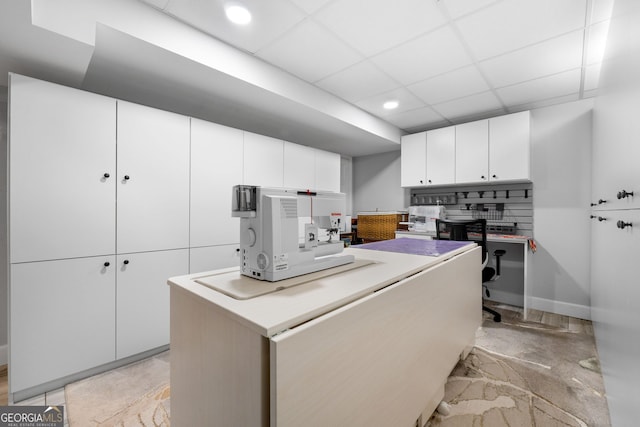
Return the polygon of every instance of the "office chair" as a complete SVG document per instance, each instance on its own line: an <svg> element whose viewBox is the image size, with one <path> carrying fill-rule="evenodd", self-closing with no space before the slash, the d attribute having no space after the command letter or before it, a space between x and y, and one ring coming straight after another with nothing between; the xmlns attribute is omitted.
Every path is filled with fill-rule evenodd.
<svg viewBox="0 0 640 427"><path fill-rule="evenodd" d="M496 269L487 266L488 260L487 242L486 219L460 220L446 220L436 219L436 239L441 240L470 241L475 241L478 245L482 247L482 263L483 267L482 274L482 287L487 297L491 296L485 283L497 280L500 275L500 259L506 253L503 249L494 251ZM501 314L483 304L482 309L493 315L494 322L501 322Z"/></svg>

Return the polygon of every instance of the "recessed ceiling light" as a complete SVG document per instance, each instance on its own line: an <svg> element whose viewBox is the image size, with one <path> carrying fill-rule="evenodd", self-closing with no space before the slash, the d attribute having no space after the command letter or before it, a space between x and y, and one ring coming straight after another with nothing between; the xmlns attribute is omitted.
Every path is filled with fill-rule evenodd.
<svg viewBox="0 0 640 427"><path fill-rule="evenodd" d="M240 25L245 25L251 22L252 17L251 14L247 8L239 4L228 4L225 8L226 15L229 20L234 23Z"/></svg>
<svg viewBox="0 0 640 427"><path fill-rule="evenodd" d="M393 109L397 108L399 106L399 102L395 100L390 100L392 101L388 101L383 104L383 108L390 110Z"/></svg>

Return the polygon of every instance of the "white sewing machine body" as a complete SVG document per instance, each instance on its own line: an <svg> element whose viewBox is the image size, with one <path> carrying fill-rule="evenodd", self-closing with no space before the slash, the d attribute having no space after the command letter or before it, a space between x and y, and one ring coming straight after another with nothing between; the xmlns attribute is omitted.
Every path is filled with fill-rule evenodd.
<svg viewBox="0 0 640 427"><path fill-rule="evenodd" d="M259 280L277 281L353 262L355 258L351 255L340 255L344 246L338 237L340 228L344 217L345 197L344 193L303 191L292 189L238 185L233 187L232 215L240 218L240 270L242 274Z"/></svg>

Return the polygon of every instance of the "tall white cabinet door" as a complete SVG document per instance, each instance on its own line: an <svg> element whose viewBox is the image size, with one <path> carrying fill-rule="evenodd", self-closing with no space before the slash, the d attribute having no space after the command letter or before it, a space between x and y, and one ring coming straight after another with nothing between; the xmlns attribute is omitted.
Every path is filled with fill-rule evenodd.
<svg viewBox="0 0 640 427"><path fill-rule="evenodd" d="M107 256L15 264L11 265L10 314L10 362L11 392L13 393L113 361L115 357L115 281L116 269L114 256Z"/></svg>
<svg viewBox="0 0 640 427"><path fill-rule="evenodd" d="M118 101L118 120L117 135L118 147L117 160L118 164L117 213L117 252L121 253L168 249L185 248L189 246L189 157L190 125L188 117L126 102Z"/></svg>
<svg viewBox="0 0 640 427"><path fill-rule="evenodd" d="M427 132L421 132L416 134L406 135L401 138L401 187L421 186L426 184L426 150Z"/></svg>
<svg viewBox="0 0 640 427"><path fill-rule="evenodd" d="M189 249L117 255L117 282L116 357L119 359L169 344L169 287L166 280L170 277L187 274L189 267Z"/></svg>
<svg viewBox="0 0 640 427"><path fill-rule="evenodd" d="M234 245L227 245L192 248L190 250L190 261L189 274L197 273L231 267L238 267L240 264L240 253L239 244Z"/></svg>
<svg viewBox="0 0 640 427"><path fill-rule="evenodd" d="M243 131L228 127L196 119L191 119L191 174L190 247L239 243L239 219L231 216L232 190L234 185L242 184L243 150Z"/></svg>
<svg viewBox="0 0 640 427"><path fill-rule="evenodd" d="M283 141L273 138L249 132L244 132L244 155L243 178L243 184L250 185L257 185L267 187L283 187L283 171L284 167L283 150Z"/></svg>
<svg viewBox="0 0 640 427"><path fill-rule="evenodd" d="M530 180L530 111L525 111L489 119L489 177L491 181Z"/></svg>
<svg viewBox="0 0 640 427"><path fill-rule="evenodd" d="M341 157L339 154L317 149L315 151L315 188L318 190L340 192L341 182Z"/></svg>
<svg viewBox="0 0 640 427"><path fill-rule="evenodd" d="M284 141L283 150L284 159L283 180L283 187L306 190L317 190L315 179L316 172L315 169L315 158L316 154L313 148L300 145Z"/></svg>
<svg viewBox="0 0 640 427"><path fill-rule="evenodd" d="M427 131L426 160L426 171L427 185L434 185L453 184L455 180L455 126L448 127L429 131Z"/></svg>
<svg viewBox="0 0 640 427"><path fill-rule="evenodd" d="M471 183L484 182L488 181L489 149L489 124L488 120L481 120L455 126L456 130L455 163L455 183Z"/></svg>
<svg viewBox="0 0 640 427"><path fill-rule="evenodd" d="M10 74L9 131L9 199L10 263L77 257L92 255L111 254L115 252L115 220L116 100L18 75Z"/></svg>

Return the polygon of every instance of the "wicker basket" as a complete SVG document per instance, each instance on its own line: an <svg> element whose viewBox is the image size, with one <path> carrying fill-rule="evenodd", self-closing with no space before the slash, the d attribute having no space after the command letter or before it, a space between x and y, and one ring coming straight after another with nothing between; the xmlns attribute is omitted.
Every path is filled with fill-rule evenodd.
<svg viewBox="0 0 640 427"><path fill-rule="evenodd" d="M362 214L358 214L357 229L357 235L359 239L363 239L366 242L394 239L396 230L398 229L398 223L402 221L403 215L401 214L376 214L370 215Z"/></svg>

